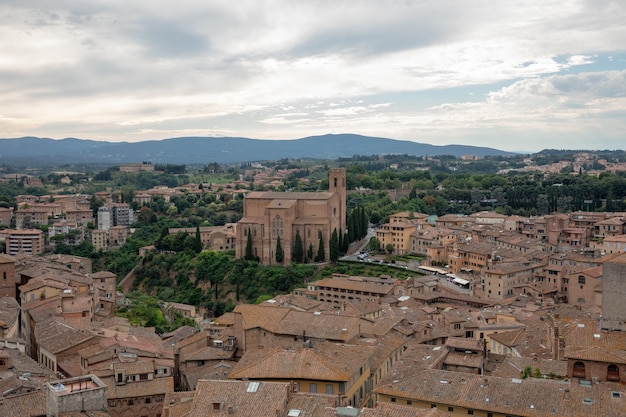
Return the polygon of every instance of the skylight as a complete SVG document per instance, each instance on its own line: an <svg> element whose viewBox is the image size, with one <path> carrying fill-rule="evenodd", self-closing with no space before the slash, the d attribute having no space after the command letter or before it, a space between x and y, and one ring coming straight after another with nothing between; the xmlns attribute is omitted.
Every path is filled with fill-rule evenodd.
<svg viewBox="0 0 626 417"><path fill-rule="evenodd" d="M260 384L260 382L256 381L252 381L254 382L249 382L247 388L247 392L251 393L255 393L258 391Z"/></svg>

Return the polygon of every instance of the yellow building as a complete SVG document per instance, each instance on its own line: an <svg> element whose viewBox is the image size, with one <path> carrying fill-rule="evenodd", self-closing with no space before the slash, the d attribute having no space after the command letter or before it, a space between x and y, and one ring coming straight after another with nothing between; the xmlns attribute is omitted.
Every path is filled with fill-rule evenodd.
<svg viewBox="0 0 626 417"><path fill-rule="evenodd" d="M389 245L393 246L393 252L396 254L404 254L410 252L411 244L411 234L417 230L418 226L412 222L403 220L383 224L376 232L376 237L380 243L381 248L386 250Z"/></svg>

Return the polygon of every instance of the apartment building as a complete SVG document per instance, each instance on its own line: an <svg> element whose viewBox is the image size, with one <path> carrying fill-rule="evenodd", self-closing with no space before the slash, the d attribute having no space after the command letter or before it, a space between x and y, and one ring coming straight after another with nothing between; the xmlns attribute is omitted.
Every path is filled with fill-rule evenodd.
<svg viewBox="0 0 626 417"><path fill-rule="evenodd" d="M89 223L94 223L94 218L92 209L86 208L88 209L81 209L67 210L65 213L66 220L69 222L74 222L79 225L85 226Z"/></svg>
<svg viewBox="0 0 626 417"><path fill-rule="evenodd" d="M116 226L111 226L108 230L108 247L118 247L123 245L130 234L129 227L124 225L120 225Z"/></svg>
<svg viewBox="0 0 626 417"><path fill-rule="evenodd" d="M389 248L393 248L393 253L401 255L410 252L411 244L411 234L417 230L418 225L412 222L400 220L383 224L376 231L376 237L380 243L381 248L385 250Z"/></svg>
<svg viewBox="0 0 626 417"><path fill-rule="evenodd" d="M10 230L6 231L6 250L9 255L15 255L23 253L25 254L36 255L44 252L44 244L45 246L43 231L36 229L23 229L19 230Z"/></svg>
<svg viewBox="0 0 626 417"><path fill-rule="evenodd" d="M33 226L42 225L47 225L49 217L49 212L46 208L36 207L30 207L28 208L19 208L15 213L16 225L16 229L32 228Z"/></svg>
<svg viewBox="0 0 626 417"><path fill-rule="evenodd" d="M107 246L107 231L99 229L95 229L90 231L91 238L91 242L94 247L94 251L106 250Z"/></svg>
<svg viewBox="0 0 626 417"><path fill-rule="evenodd" d="M605 220L600 221L594 224L594 229L593 238L597 240L601 240L610 237L614 237L618 235L624 235L626 232L626 223L622 217L612 217Z"/></svg>
<svg viewBox="0 0 626 417"><path fill-rule="evenodd" d="M457 234L451 229L435 227L416 230L410 237L410 252L426 256L429 261L447 263L447 248L457 241Z"/></svg>
<svg viewBox="0 0 626 417"><path fill-rule="evenodd" d="M487 268L481 269L481 278L482 292L486 298L496 300L501 300L518 295L526 291L528 283L532 282L535 277L542 274L545 264L523 263L518 264L505 264L507 265L494 264ZM556 292L556 282L553 291Z"/></svg>
<svg viewBox="0 0 626 417"><path fill-rule="evenodd" d="M133 210L128 204L122 203L108 203L103 206L99 207L97 216L98 218L98 229L107 231L114 226L124 226L129 227L135 220Z"/></svg>
<svg viewBox="0 0 626 417"><path fill-rule="evenodd" d="M389 217L389 223L402 222L408 222L415 223L419 228L430 227L431 225L428 221L430 216L422 213L412 212L405 211L392 214Z"/></svg>
<svg viewBox="0 0 626 417"><path fill-rule="evenodd" d="M448 256L449 272L455 274L465 271L480 271L488 266L493 261L495 249L491 244L479 242L467 241L467 242L453 246L452 251Z"/></svg>
<svg viewBox="0 0 626 417"><path fill-rule="evenodd" d="M605 237L601 243L593 246L599 249L606 254L622 253L626 251L626 233L621 235L611 236Z"/></svg>

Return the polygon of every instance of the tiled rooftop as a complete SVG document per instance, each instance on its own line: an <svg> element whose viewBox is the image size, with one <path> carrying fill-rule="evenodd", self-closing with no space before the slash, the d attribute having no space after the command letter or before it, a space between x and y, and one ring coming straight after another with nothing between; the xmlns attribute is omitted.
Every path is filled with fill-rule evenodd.
<svg viewBox="0 0 626 417"><path fill-rule="evenodd" d="M264 350L248 350L229 375L233 379L306 379L347 382L367 361L374 351L374 347L370 346L337 344L333 343L324 343L317 347L285 350L280 348Z"/></svg>

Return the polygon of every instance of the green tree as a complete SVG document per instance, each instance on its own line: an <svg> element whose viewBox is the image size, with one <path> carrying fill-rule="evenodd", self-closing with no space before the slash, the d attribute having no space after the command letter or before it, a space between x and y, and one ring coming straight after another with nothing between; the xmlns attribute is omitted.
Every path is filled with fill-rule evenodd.
<svg viewBox="0 0 626 417"><path fill-rule="evenodd" d="M313 258L313 247L312 243L310 243L308 249L307 254L307 258L308 260L312 260Z"/></svg>
<svg viewBox="0 0 626 417"><path fill-rule="evenodd" d="M338 236L337 229L335 228L332 233L331 238L329 244L329 253L330 259L332 262L336 262L338 260L339 256L339 240Z"/></svg>
<svg viewBox="0 0 626 417"><path fill-rule="evenodd" d="M254 260L251 231L250 227L248 227L247 236L247 240L244 258L249 261Z"/></svg>
<svg viewBox="0 0 626 417"><path fill-rule="evenodd" d="M276 246L275 250L276 248L275 258L278 263L282 263L284 259L284 252L281 245L280 237L277 237Z"/></svg>
<svg viewBox="0 0 626 417"><path fill-rule="evenodd" d="M369 222L365 208L361 206L360 208L359 217L359 225L360 223L359 232L360 230L359 239L360 239L364 238L367 234L367 233Z"/></svg>
<svg viewBox="0 0 626 417"><path fill-rule="evenodd" d="M323 262L325 259L325 251L323 237L321 232L319 232L319 241L317 255L315 259L316 262Z"/></svg>
<svg viewBox="0 0 626 417"><path fill-rule="evenodd" d="M194 245L193 248L196 253L200 253L202 251L203 247L201 239L200 234L199 226L196 226L196 233L194 241Z"/></svg>
<svg viewBox="0 0 626 417"><path fill-rule="evenodd" d="M293 252L293 258L294 262L299 263L303 262L304 254L304 249L302 240L299 231L296 231L296 233Z"/></svg>
<svg viewBox="0 0 626 417"><path fill-rule="evenodd" d="M196 276L199 281L209 281L216 301L219 300L219 286L232 266L232 263L227 255L223 253L208 250L200 253L196 258Z"/></svg>

